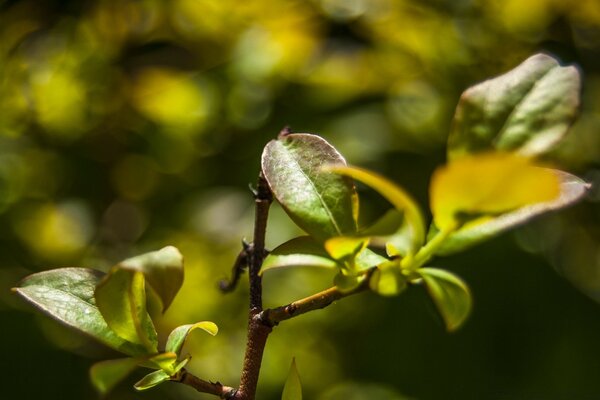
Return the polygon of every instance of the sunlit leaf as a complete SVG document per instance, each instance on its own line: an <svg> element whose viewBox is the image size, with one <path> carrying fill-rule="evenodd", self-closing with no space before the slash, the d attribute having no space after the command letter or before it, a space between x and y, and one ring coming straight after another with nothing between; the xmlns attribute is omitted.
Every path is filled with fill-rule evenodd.
<svg viewBox="0 0 600 400"><path fill-rule="evenodd" d="M417 271L422 277L428 292L437 308L449 331L453 331L460 327L469 315L472 307L472 300L470 292L465 283L457 276L445 270L433 268L422 268Z"/></svg>
<svg viewBox="0 0 600 400"><path fill-rule="evenodd" d="M339 166L327 167L328 170L351 177L366 184L374 189L390 202L398 211L402 212L411 230L410 240L411 244L410 249L413 252L420 248L424 242L425 236L425 230L423 218L420 209L416 203L403 189L381 176L372 172L354 167Z"/></svg>
<svg viewBox="0 0 600 400"><path fill-rule="evenodd" d="M521 154L534 155L546 152L564 136L573 122L579 105L580 75L575 66L561 67L555 59L542 53L529 58L512 70L501 76L485 81L466 90L461 97L456 111L453 127L449 138L448 155L452 159L476 152L494 149L503 150L517 150Z"/></svg>
<svg viewBox="0 0 600 400"><path fill-rule="evenodd" d="M341 292L345 293L350 292L356 289L361 283L364 278L363 276L355 274L349 274L342 270L334 277L334 283L337 289Z"/></svg>
<svg viewBox="0 0 600 400"><path fill-rule="evenodd" d="M160 384L166 381L170 380L170 375L165 372L166 371L161 370L157 370L145 376L139 381L134 385L134 388L139 391L147 390Z"/></svg>
<svg viewBox="0 0 600 400"><path fill-rule="evenodd" d="M297 368L295 360L293 358L284 387L281 399L284 400L302 400L302 388L299 374Z"/></svg>
<svg viewBox="0 0 600 400"><path fill-rule="evenodd" d="M166 351L175 353L179 356L184 344L186 339L191 332L196 329L200 329L214 336L218 333L218 328L216 324L210 321L204 321L193 324L190 324L177 327L170 333L165 347Z"/></svg>
<svg viewBox="0 0 600 400"><path fill-rule="evenodd" d="M341 237L336 237L328 239L324 244L324 247L331 257L337 260L354 259L356 255L365 249L369 239L364 238L348 237Z"/></svg>
<svg viewBox="0 0 600 400"><path fill-rule="evenodd" d="M476 155L464 157L436 170L433 175L430 187L430 201L435 223L440 230L447 230L460 224L465 218L486 214L499 214L527 205L557 199L560 193L560 183L558 175L554 170L536 167L530 158L509 153L484 153Z"/></svg>
<svg viewBox="0 0 600 400"><path fill-rule="evenodd" d="M158 342L156 332L146 309L145 280L142 273L137 271L114 268L98 285L94 294L98 308L107 324L120 336L129 341L142 345L151 353L156 353Z"/></svg>
<svg viewBox="0 0 600 400"><path fill-rule="evenodd" d="M121 359L109 360L99 362L93 365L90 370L90 377L93 385L101 394L105 394L113 388L136 368L138 364L138 360L134 358L125 358Z"/></svg>
<svg viewBox="0 0 600 400"><path fill-rule="evenodd" d="M306 236L301 236L284 243L271 251L264 261L261 270L261 274L268 270L276 268L293 267L313 267L336 268L338 263L332 260L323 247L323 246L310 237Z"/></svg>
<svg viewBox="0 0 600 400"><path fill-rule="evenodd" d="M167 350L166 352L156 354L140 358L138 356L139 363L138 365L146 368L155 369L161 369L171 375L175 372L175 367L178 356L178 354Z"/></svg>
<svg viewBox="0 0 600 400"><path fill-rule="evenodd" d="M562 171L553 171L560 178L560 196L554 200L530 205L522 207L510 212L494 217L483 217L470 222L466 224L460 229L450 235L436 252L437 254L444 255L451 254L460 251L477 243L488 239L504 231L521 224L539 215L566 207L581 199L589 189L590 185L577 177Z"/></svg>
<svg viewBox="0 0 600 400"><path fill-rule="evenodd" d="M147 282L159 296L163 305L163 311L167 309L175 296L183 284L184 271L183 266L183 258L178 249L172 246L168 246L159 250L143 254L120 262L115 268L125 269L142 272Z"/></svg>
<svg viewBox="0 0 600 400"><path fill-rule="evenodd" d="M116 350L129 355L137 355L146 353L144 347L132 343L118 336L106 323L96 305L94 297L94 290L104 276L103 272L82 268L61 268L37 273L26 277L15 291L46 314L69 326L87 334L104 344Z"/></svg>
<svg viewBox="0 0 600 400"><path fill-rule="evenodd" d="M351 179L321 170L323 165L345 165L345 161L335 148L318 136L307 134L289 134L266 144L262 157L262 171L275 197L295 223L312 236L320 240L324 240L331 237L355 234L357 227L356 223L358 208L358 198Z"/></svg>
<svg viewBox="0 0 600 400"><path fill-rule="evenodd" d="M370 269L384 262L388 262L387 258L386 258L376 253L368 248L366 248L359 253L354 261L356 267L358 271L362 271Z"/></svg>
<svg viewBox="0 0 600 400"><path fill-rule="evenodd" d="M397 262L388 262L378 266L377 270L372 274L369 284L372 290L384 296L393 296L398 294L405 290L407 286L407 280L405 276L403 276Z"/></svg>

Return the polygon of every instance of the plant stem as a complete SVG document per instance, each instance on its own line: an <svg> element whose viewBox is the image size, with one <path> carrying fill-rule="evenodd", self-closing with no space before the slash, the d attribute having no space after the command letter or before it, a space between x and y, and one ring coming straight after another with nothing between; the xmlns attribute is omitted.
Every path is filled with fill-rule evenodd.
<svg viewBox="0 0 600 400"><path fill-rule="evenodd" d="M239 389L235 395L234 400L254 400L259 376L264 349L269 334L272 330L271 326L264 323L260 318L262 310L262 282L259 274L265 255L265 239L268 214L273 197L266 180L261 171L259 175L257 188L255 194L255 214L254 237L249 262L250 305L246 351L244 360Z"/></svg>
<svg viewBox="0 0 600 400"><path fill-rule="evenodd" d="M236 393L236 389L228 386L225 386L218 382L209 382L201 379L195 376L184 369L181 374L180 379L176 381L194 388L199 392L212 394L222 399L233 399Z"/></svg>

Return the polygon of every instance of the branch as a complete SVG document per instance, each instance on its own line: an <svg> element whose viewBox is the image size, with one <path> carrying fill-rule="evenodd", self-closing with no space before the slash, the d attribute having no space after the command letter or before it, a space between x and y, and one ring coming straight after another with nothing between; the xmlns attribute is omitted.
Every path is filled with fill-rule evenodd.
<svg viewBox="0 0 600 400"><path fill-rule="evenodd" d="M234 290L244 270L248 265L249 256L252 251L252 246L244 241L242 241L243 248L238 255L232 268L232 274L230 280L224 279L219 282L219 287L221 291L225 293L230 292Z"/></svg>
<svg viewBox="0 0 600 400"><path fill-rule="evenodd" d="M325 308L334 302L342 298L366 291L369 287L369 280L376 268L372 268L366 273L364 278L360 285L351 291L345 292L341 292L335 287L330 288L323 291L299 300L293 302L287 305L265 310L260 313L259 317L262 322L269 326L276 326L282 321L290 319L306 313L312 311Z"/></svg>
<svg viewBox="0 0 600 400"><path fill-rule="evenodd" d="M212 394L222 399L234 399L236 393L236 389L228 386L225 386L218 382L212 383L214 382L205 381L195 376L187 371L188 370L183 369L181 373L180 379L175 382L178 382L187 385L193 388L199 392L204 393Z"/></svg>

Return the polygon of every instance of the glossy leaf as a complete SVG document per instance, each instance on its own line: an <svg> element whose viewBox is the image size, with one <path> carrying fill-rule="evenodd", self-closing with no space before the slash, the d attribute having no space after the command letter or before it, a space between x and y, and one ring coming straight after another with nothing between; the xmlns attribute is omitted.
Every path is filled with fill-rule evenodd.
<svg viewBox="0 0 600 400"><path fill-rule="evenodd" d="M204 321L196 323L180 326L174 329L170 334L167 340L166 347L165 346L166 351L175 353L178 357L188 336L192 331L196 329L200 329L214 336L218 333L218 328L216 324L210 321Z"/></svg>
<svg viewBox="0 0 600 400"><path fill-rule="evenodd" d="M536 167L530 158L509 153L483 153L474 156L464 157L436 170L433 174L430 189L431 208L436 226L441 230L449 230L459 225L468 217L479 216L485 214L499 214L527 205L557 199L560 193L560 180L554 170Z"/></svg>
<svg viewBox="0 0 600 400"><path fill-rule="evenodd" d="M359 253L354 261L356 267L358 271L362 271L370 269L379 265L380 264L388 261L388 259L376 253L368 248L366 248Z"/></svg>
<svg viewBox="0 0 600 400"><path fill-rule="evenodd" d="M143 346L151 353L156 353L158 342L156 332L146 309L145 280L142 272L114 268L98 285L95 291L96 304L109 327L123 338L129 341Z"/></svg>
<svg viewBox="0 0 600 400"><path fill-rule="evenodd" d="M327 141L315 135L307 134L288 134L266 144L262 157L262 171L275 197L296 224L318 240L324 240L331 237L355 234L357 228L358 198L353 184L350 179L322 170L323 165L345 165L345 160Z"/></svg>
<svg viewBox="0 0 600 400"><path fill-rule="evenodd" d="M168 246L159 250L143 254L123 261L114 267L116 268L142 272L147 282L158 295L162 302L163 308L163 312L167 309L183 284L184 269L183 268L183 258L178 249L172 246Z"/></svg>
<svg viewBox="0 0 600 400"><path fill-rule="evenodd" d="M135 384L134 387L136 390L141 391L149 389L154 387L166 381L170 380L170 375L162 370L158 370L148 374Z"/></svg>
<svg viewBox="0 0 600 400"><path fill-rule="evenodd" d="M529 58L508 73L481 83L470 88L463 93L458 104L451 133L449 137L448 158L453 159L477 152L495 149L517 151L522 154L535 155L545 153L564 136L573 122L579 105L580 75L574 66L563 67L552 57L542 54L538 54Z"/></svg>
<svg viewBox="0 0 600 400"><path fill-rule="evenodd" d="M344 260L353 259L361 252L365 249L368 243L368 239L364 238L349 237L345 237L336 237L328 239L324 244L325 249L332 258L336 260Z"/></svg>
<svg viewBox="0 0 600 400"><path fill-rule="evenodd" d="M407 288L407 280L405 276L403 276L401 271L397 262L388 262L379 266L372 276L369 283L371 289L383 296L393 296L399 294Z"/></svg>
<svg viewBox="0 0 600 400"><path fill-rule="evenodd" d="M297 368L296 363L294 358L292 361L284 387L281 399L284 400L302 400L302 388L299 374Z"/></svg>
<svg viewBox="0 0 600 400"><path fill-rule="evenodd" d="M538 203L522 207L510 212L494 217L483 217L470 222L466 224L460 229L450 235L436 252L436 254L445 255L451 254L465 249L475 244L488 239L501 233L502 232L519 225L539 215L566 207L574 203L583 198L590 185L577 177L562 171L553 171L559 177L560 183L560 196L554 200L547 202ZM437 229L435 226L431 233L434 234Z"/></svg>
<svg viewBox="0 0 600 400"><path fill-rule="evenodd" d="M109 360L100 362L93 365L90 370L90 376L93 386L102 394L106 394L133 371L138 366L138 360L134 358L124 358L122 359Z"/></svg>
<svg viewBox="0 0 600 400"><path fill-rule="evenodd" d="M137 355L146 353L144 347L132 343L120 337L113 331L108 326L97 307L94 297L94 289L104 277L104 273L95 270L82 268L61 268L38 273L28 276L21 282L20 287L13 289L21 296L45 313L63 323L84 333L89 335L104 344L120 352L130 355Z"/></svg>
<svg viewBox="0 0 600 400"><path fill-rule="evenodd" d="M433 268L422 268L417 271L422 277L427 290L449 331L453 331L460 327L470 313L472 306L472 300L470 292L467 286L459 277L445 270Z"/></svg>
<svg viewBox="0 0 600 400"><path fill-rule="evenodd" d="M425 230L423 218L420 209L414 200L400 187L383 177L379 175L369 171L353 167L336 166L326 168L337 173L351 177L366 184L378 192L392 204L398 211L402 212L406 221L410 227L411 231L410 240L411 244L410 248L411 252L414 252L423 245L425 237Z"/></svg>
<svg viewBox="0 0 600 400"><path fill-rule="evenodd" d="M175 366L178 358L178 354L168 351L160 353L154 355L150 355L142 358L138 357L139 362L139 366L152 369L161 369L171 375L175 374Z"/></svg>
<svg viewBox="0 0 600 400"><path fill-rule="evenodd" d="M306 236L301 236L284 243L271 251L264 261L261 270L261 274L270 269L290 267L312 267L337 268L337 263L328 255L323 246L310 237Z"/></svg>

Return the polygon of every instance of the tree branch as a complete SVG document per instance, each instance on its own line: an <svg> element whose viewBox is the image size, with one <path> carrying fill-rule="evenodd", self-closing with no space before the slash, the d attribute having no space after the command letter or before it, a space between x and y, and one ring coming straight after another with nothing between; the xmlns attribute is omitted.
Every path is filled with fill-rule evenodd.
<svg viewBox="0 0 600 400"><path fill-rule="evenodd" d="M299 300L293 302L287 305L265 310L259 314L259 318L263 323L272 326L276 326L282 321L290 319L311 311L325 308L341 298L347 297L364 291L369 288L369 280L375 268L368 271L360 285L351 291L347 292L341 292L335 287L330 288L323 291Z"/></svg>
<svg viewBox="0 0 600 400"><path fill-rule="evenodd" d="M199 378L188 372L187 370L183 369L180 376L180 379L175 382L178 382L187 385L193 388L199 392L204 393L212 394L222 399L233 399L237 393L236 389L228 386L225 386L218 382L213 383L213 382L206 381Z"/></svg>

